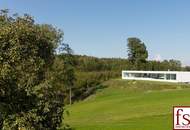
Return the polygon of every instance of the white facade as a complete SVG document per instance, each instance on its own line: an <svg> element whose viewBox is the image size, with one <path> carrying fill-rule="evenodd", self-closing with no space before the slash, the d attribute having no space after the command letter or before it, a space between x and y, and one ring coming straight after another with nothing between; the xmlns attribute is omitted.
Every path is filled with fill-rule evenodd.
<svg viewBox="0 0 190 130"><path fill-rule="evenodd" d="M190 83L190 72L176 71L122 71L122 79L133 80L143 80L160 81L175 82L179 82Z"/></svg>

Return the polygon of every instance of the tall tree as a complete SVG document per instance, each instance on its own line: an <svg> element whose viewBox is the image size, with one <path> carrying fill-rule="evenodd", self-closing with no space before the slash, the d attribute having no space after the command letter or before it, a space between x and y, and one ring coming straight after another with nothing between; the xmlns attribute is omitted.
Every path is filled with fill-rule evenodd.
<svg viewBox="0 0 190 130"><path fill-rule="evenodd" d="M75 57L73 55L73 51L69 46L68 44L63 43L58 47L57 51L58 53L55 59L55 61L52 67L50 72L49 79L51 79L52 84L56 85L57 87L62 89L62 90L66 92L63 94L67 94L67 90L69 91L69 102L71 105L72 101L72 88L74 84L75 78L74 67L76 63ZM65 96L68 97L67 95Z"/></svg>
<svg viewBox="0 0 190 130"><path fill-rule="evenodd" d="M62 120L63 106L63 98L61 90L55 86L51 84L49 80L47 80L46 75L47 71L52 65L54 61L55 55L55 50L58 45L61 41L63 33L50 25L45 25L35 24L34 20L31 16L27 15L21 16L15 15L10 17L7 10L0 11L0 129L7 130L45 130L55 130L60 124Z"/></svg>
<svg viewBox="0 0 190 130"><path fill-rule="evenodd" d="M140 39L136 38L128 38L128 45L127 43L128 51L128 58L130 62L134 65L134 68L132 69L143 69L146 62L146 60L148 57L148 52L144 43L143 42L142 43Z"/></svg>

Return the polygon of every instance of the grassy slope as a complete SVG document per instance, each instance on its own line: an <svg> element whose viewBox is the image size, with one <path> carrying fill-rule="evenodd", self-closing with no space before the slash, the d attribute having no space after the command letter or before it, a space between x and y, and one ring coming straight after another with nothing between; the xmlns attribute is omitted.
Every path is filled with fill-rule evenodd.
<svg viewBox="0 0 190 130"><path fill-rule="evenodd" d="M100 90L94 95L93 95L86 100L75 104L67 108L71 114L66 117L66 122L78 130L172 130L172 106L177 105L190 105L190 85L186 85L170 83L151 82L143 81L137 81L115 80L111 80L104 83L104 85L108 86L107 88Z"/></svg>

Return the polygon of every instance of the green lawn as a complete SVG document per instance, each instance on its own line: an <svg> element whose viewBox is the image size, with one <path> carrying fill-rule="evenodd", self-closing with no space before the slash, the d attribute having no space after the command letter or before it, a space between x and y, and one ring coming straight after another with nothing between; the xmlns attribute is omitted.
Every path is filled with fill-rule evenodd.
<svg viewBox="0 0 190 130"><path fill-rule="evenodd" d="M77 130L172 130L172 106L177 105L190 105L190 85L171 83L150 82L146 81L137 81L115 80L110 80L103 84L106 88L97 91L97 93L91 96L87 99L83 101L76 103L71 106L67 107L67 109L70 113L70 115L65 117L66 122Z"/></svg>

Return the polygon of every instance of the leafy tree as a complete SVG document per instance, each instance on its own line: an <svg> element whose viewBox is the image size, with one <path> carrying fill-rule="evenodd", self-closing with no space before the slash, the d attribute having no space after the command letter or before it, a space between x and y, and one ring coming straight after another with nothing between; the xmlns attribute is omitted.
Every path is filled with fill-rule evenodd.
<svg viewBox="0 0 190 130"><path fill-rule="evenodd" d="M182 69L185 71L190 71L190 66L186 66Z"/></svg>
<svg viewBox="0 0 190 130"><path fill-rule="evenodd" d="M54 61L55 55L55 49L61 41L63 33L50 25L45 25L35 24L34 20L31 16L27 15L21 16L15 15L10 17L7 10L3 10L0 14L0 129L7 130L34 130L38 129L43 130L53 130L57 128L62 121L63 105L63 95L61 89L57 88L51 82L46 76L47 71L52 65Z"/></svg>
<svg viewBox="0 0 190 130"><path fill-rule="evenodd" d="M62 43L58 48L58 54L55 59L55 61L49 73L49 80L50 80L52 84L54 84L57 88L62 89L65 95L63 96L67 97L64 99L67 100L68 95L69 95L69 103L71 104L72 102L72 88L76 79L75 80L74 66L76 65L76 61L74 55L73 57L73 52L71 48L70 48L68 44L66 44ZM69 89L69 94L68 93L67 95L68 91ZM68 101L66 101L66 102L67 103Z"/></svg>
<svg viewBox="0 0 190 130"><path fill-rule="evenodd" d="M182 68L181 61L172 59L170 60L169 61L170 70L180 71Z"/></svg>
<svg viewBox="0 0 190 130"><path fill-rule="evenodd" d="M140 39L136 38L128 38L128 45L127 43L128 51L128 58L130 62L134 65L134 68L132 69L142 69L146 66L145 62L146 64L146 60L148 57L148 50L147 52L146 47L144 43L142 43Z"/></svg>

